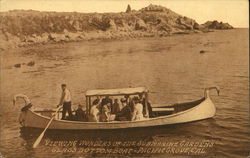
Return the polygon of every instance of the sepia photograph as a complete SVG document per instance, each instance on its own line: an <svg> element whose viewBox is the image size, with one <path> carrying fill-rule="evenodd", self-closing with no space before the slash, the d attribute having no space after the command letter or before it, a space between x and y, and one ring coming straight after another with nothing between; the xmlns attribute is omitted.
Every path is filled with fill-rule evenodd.
<svg viewBox="0 0 250 158"><path fill-rule="evenodd" d="M40 158L145 157L160 158L171 157L176 158L191 157L222 158L245 158L250 157L249 112L249 0L88 0L0 0L0 158Z"/></svg>

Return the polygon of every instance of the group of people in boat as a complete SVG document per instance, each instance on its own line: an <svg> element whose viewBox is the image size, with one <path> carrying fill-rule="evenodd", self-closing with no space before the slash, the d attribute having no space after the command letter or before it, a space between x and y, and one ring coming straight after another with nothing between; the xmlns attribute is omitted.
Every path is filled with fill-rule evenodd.
<svg viewBox="0 0 250 158"><path fill-rule="evenodd" d="M61 98L57 107L62 107L62 120L86 121L93 122L107 122L115 120L116 121L127 121L142 120L145 118L152 117L152 108L150 103L144 98L142 94L136 95L132 97L128 95L118 98L111 99L108 95L102 98L98 96L92 103L91 107L89 112L84 111L81 104L78 105L78 109L74 111L74 115L71 108L71 96L70 92L67 88L66 84L61 84L62 91ZM26 111L33 106L28 98L28 97L22 94L14 95L13 102L14 106L17 98L21 98L25 100L25 106L20 111ZM66 113L68 113L68 117L66 117Z"/></svg>
<svg viewBox="0 0 250 158"><path fill-rule="evenodd" d="M87 117L87 114L85 110L84 112L82 105L78 105L78 109L76 110L74 115L72 114L71 105L71 98L70 91L66 88L66 84L62 84L61 87L62 89L62 93L60 101L58 105L63 107L62 114L62 119L66 119L78 121L101 122L108 122L112 120L119 121L126 121L143 120L144 118L151 117L152 113L152 109L150 103L145 101L146 100L141 93L137 96L130 97L129 95L125 95L124 97L111 99L108 95L103 98L98 97L93 101L89 112ZM68 118L66 118L66 111L68 114Z"/></svg>
<svg viewBox="0 0 250 158"><path fill-rule="evenodd" d="M142 120L145 118L150 117L152 113L152 109L150 103L147 102L147 107L146 105L146 101L143 97L142 95L131 97L129 95L125 95L124 97L117 99L119 98L114 98L113 100L107 96L105 96L102 100L98 97L94 100L90 109L89 117L88 121L93 122L108 122L112 120L119 121L129 121ZM148 106L148 112L146 109Z"/></svg>

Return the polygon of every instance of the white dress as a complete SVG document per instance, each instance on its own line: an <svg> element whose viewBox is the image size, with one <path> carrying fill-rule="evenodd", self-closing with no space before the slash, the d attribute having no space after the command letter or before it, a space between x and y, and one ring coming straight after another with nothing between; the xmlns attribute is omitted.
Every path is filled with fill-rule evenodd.
<svg viewBox="0 0 250 158"><path fill-rule="evenodd" d="M144 119L143 114L143 105L139 103L137 103L134 107L134 111L132 117L132 121L135 120L143 120Z"/></svg>
<svg viewBox="0 0 250 158"><path fill-rule="evenodd" d="M91 122L99 122L99 108L98 110L97 106L92 106L90 111L90 115L89 120Z"/></svg>

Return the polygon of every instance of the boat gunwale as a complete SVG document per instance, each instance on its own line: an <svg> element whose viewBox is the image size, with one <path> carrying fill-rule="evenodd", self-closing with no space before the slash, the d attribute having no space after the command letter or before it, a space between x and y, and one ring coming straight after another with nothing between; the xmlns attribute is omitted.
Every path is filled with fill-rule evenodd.
<svg viewBox="0 0 250 158"><path fill-rule="evenodd" d="M66 120L62 120L54 119L55 122L69 123L78 124L121 124L134 123L143 122L159 120L173 117L184 114L185 113L192 111L195 109L200 107L203 103L208 101L209 100L211 101L210 97L205 98L205 100L203 96L201 99L190 102L187 103L190 103L198 101L202 99L204 99L204 100L198 104L191 108L180 112L164 116L161 116L153 118L146 118L142 120L130 121L120 121L104 122L88 122L76 121ZM45 119L49 120L52 118L45 116L44 116L35 112L31 110L28 110L31 112L36 115ZM181 102L180 104L182 104Z"/></svg>

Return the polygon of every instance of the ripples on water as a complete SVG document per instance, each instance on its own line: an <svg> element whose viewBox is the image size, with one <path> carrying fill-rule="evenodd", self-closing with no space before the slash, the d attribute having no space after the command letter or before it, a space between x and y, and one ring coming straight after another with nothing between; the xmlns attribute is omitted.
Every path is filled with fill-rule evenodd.
<svg viewBox="0 0 250 158"><path fill-rule="evenodd" d="M160 141L168 142L185 140L189 141L193 140L200 141L207 140L214 141L215 145L206 155L210 156L245 157L249 154L249 78L248 69L249 65L248 42L248 29L237 29L233 30L209 33L205 34L181 35L164 38L114 41L96 41L40 46L6 52L2 54L1 73L1 138L0 149L3 156L10 157L37 157L86 156L104 156L99 155L68 153L51 153L43 140L38 149L32 149L31 146L42 130L28 130L20 129L17 120L20 107L13 107L11 101L13 95L17 93L24 93L28 95L36 107L51 108L56 105L60 96L60 83L67 83L72 94L74 109L78 103L85 103L84 93L87 89L106 88L115 88L145 86L151 91L150 100L154 103L165 103L169 104L188 101L202 97L204 88L216 85L222 89L219 98L212 92L212 98L217 108L216 116L211 119L190 123L149 129L139 129L115 131L86 131L82 132L52 131L47 132L44 139L59 140L86 140L125 141L129 140ZM26 63L30 61L35 61L35 66L31 67L23 65L19 69L12 66L17 63ZM157 155L147 154L143 156L177 156L174 154L163 154ZM205 54L199 54L200 50L204 50ZM118 156L116 154L106 156Z"/></svg>

